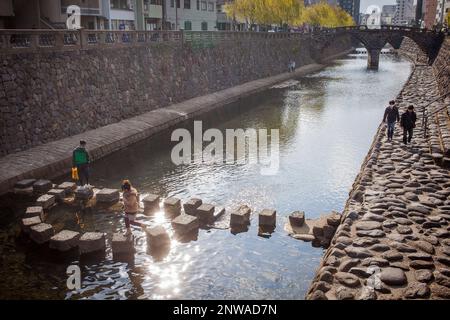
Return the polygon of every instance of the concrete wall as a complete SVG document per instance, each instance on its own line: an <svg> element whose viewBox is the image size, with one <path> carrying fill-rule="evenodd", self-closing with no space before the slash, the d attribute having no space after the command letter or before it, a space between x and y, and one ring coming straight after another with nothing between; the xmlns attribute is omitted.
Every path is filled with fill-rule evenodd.
<svg viewBox="0 0 450 320"><path fill-rule="evenodd" d="M149 47L140 47L78 50L61 52L49 52L0 55L0 156L80 133L138 115L148 111L227 88L253 80L286 72L289 59L295 59L298 67L314 62L319 56L311 57L309 41L282 39L242 39L205 49L193 49L188 46L162 44ZM325 50L322 54L327 57L350 48L350 39L343 39Z"/></svg>

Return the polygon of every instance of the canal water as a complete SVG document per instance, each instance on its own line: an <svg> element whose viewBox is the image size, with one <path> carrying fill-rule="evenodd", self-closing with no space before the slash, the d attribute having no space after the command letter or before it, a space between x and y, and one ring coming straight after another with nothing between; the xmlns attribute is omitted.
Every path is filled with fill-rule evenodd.
<svg viewBox="0 0 450 320"><path fill-rule="evenodd" d="M170 158L172 144L165 135L153 141L144 141L93 163L91 185L119 188L122 178L130 179L141 194L156 193L165 196L177 196L184 200L193 197L231 209L240 204L247 204L256 212L264 208L277 209L277 227L270 237L258 236L257 216L247 232L233 234L228 230L213 229L200 231L196 239L184 243L173 240L169 250L155 254L147 251L144 233L135 228L134 233L137 241L135 258L114 260L109 249L104 257L80 261L75 257L64 260L28 243L26 239L16 238L18 227L15 219L3 218L0 235L1 246L0 297L5 298L116 299L303 299L324 250L289 237L284 230L287 215L296 210L304 210L308 219L333 210L342 210L353 182L371 143L388 101L397 95L410 74L411 64L394 56L382 55L379 71L366 71L366 56L350 55L322 71L285 83L235 103L228 112L219 113L209 118L204 127L214 127L223 131L228 128L280 129L280 161L278 174L269 176L260 175L259 164L189 164L175 167ZM57 228L84 231L99 230L111 234L124 229L123 220L118 212L78 212L63 208L52 210L48 219ZM67 290L65 270L69 264L80 264L82 271L82 290ZM161 224L170 230L170 224L161 213L152 218L140 214L138 219L151 225Z"/></svg>

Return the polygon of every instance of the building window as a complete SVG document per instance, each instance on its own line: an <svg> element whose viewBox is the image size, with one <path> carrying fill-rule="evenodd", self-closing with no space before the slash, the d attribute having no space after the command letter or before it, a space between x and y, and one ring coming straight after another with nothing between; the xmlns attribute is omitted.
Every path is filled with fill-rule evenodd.
<svg viewBox="0 0 450 320"><path fill-rule="evenodd" d="M207 2L206 1L202 1L201 4L201 10L206 11L207 9Z"/></svg>
<svg viewBox="0 0 450 320"><path fill-rule="evenodd" d="M191 21L185 21L184 24L184 30L190 31L191 29L192 31L192 25Z"/></svg>
<svg viewBox="0 0 450 320"><path fill-rule="evenodd" d="M197 0L196 2L197 6L197 10L200 10L200 0Z"/></svg>
<svg viewBox="0 0 450 320"><path fill-rule="evenodd" d="M191 9L191 0L184 0L184 9Z"/></svg>
<svg viewBox="0 0 450 320"><path fill-rule="evenodd" d="M214 3L212 2L208 2L208 11L209 11L213 12L214 10Z"/></svg>
<svg viewBox="0 0 450 320"><path fill-rule="evenodd" d="M177 5L177 9L178 8L182 7L180 6L181 0L176 0Z"/></svg>
<svg viewBox="0 0 450 320"><path fill-rule="evenodd" d="M175 0L171 0L170 5L173 9L175 5L174 6Z"/></svg>
<svg viewBox="0 0 450 320"><path fill-rule="evenodd" d="M201 30L203 31L207 31L208 30L208 26L207 22L202 22L201 26Z"/></svg>

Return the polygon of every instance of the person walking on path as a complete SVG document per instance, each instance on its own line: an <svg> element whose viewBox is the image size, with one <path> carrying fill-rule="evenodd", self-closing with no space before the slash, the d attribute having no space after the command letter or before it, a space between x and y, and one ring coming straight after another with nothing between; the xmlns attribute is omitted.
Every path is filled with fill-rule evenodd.
<svg viewBox="0 0 450 320"><path fill-rule="evenodd" d="M139 196L137 191L131 184L129 180L124 180L122 184L123 197L124 211L125 223L127 231L126 230L126 235L131 235L131 225L139 226L145 230L146 226L139 222L135 221L136 217L139 207Z"/></svg>
<svg viewBox="0 0 450 320"><path fill-rule="evenodd" d="M403 128L403 141L405 145L411 142L412 137L415 126L416 118L417 120L416 114L414 111L414 107L413 105L409 105L406 111L402 114L400 123L402 128Z"/></svg>
<svg viewBox="0 0 450 320"><path fill-rule="evenodd" d="M395 105L395 101L391 100L388 107L386 108L384 113L383 122L387 124L387 135L388 141L392 141L394 133L395 125L396 122L401 120L400 119L399 112L397 107Z"/></svg>
<svg viewBox="0 0 450 320"><path fill-rule="evenodd" d="M86 148L86 141L81 140L79 146L73 151L72 162L72 167L77 168L80 186L89 185L89 172L90 156Z"/></svg>

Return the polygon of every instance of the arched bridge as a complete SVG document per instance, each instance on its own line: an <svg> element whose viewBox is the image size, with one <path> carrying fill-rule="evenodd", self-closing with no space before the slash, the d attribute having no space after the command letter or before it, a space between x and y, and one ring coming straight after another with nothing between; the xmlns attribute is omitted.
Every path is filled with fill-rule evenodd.
<svg viewBox="0 0 450 320"><path fill-rule="evenodd" d="M323 30L313 33L313 37L320 50L326 47L332 42L338 40L340 36L344 36L350 35L353 39L358 41L364 45L368 53L368 69L378 69L379 63L379 56L382 48L388 43L395 49L399 49L404 37L408 37L414 41L428 57L430 65L437 56L440 47L445 36L443 32L437 32L424 29L400 26L384 26L374 29L363 26L355 26L353 27L345 27Z"/></svg>

